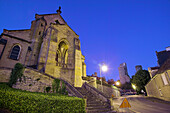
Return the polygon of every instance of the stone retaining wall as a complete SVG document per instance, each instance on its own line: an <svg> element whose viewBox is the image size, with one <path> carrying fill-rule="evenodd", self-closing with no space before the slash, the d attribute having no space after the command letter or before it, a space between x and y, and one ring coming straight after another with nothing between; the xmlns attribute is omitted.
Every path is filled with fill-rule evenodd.
<svg viewBox="0 0 170 113"><path fill-rule="evenodd" d="M13 88L25 90L33 92L44 92L46 88L47 87L51 87L52 89L52 83L53 79L47 76L46 76L43 74L31 69L27 69L27 67L24 72L25 79L25 81L23 76L22 81L22 82L17 81L16 85L13 85Z"/></svg>
<svg viewBox="0 0 170 113"><path fill-rule="evenodd" d="M0 68L0 82L9 82L11 70L13 69L5 68Z"/></svg>

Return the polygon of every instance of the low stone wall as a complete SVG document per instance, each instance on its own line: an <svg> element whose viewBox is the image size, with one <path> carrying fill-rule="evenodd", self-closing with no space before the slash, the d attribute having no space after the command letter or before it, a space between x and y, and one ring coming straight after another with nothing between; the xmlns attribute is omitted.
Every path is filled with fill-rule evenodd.
<svg viewBox="0 0 170 113"><path fill-rule="evenodd" d="M108 101L109 97L106 97L108 96L103 93L97 90L97 89L90 85L86 83L85 84L84 82L83 87L85 87L85 89L89 91L97 97L104 102L108 102L109 100Z"/></svg>
<svg viewBox="0 0 170 113"><path fill-rule="evenodd" d="M53 79L47 76L46 76L43 74L31 69L27 69L27 67L24 72L25 79L25 81L23 76L22 81L23 82L19 82L19 79L16 84L17 85L13 85L13 88L25 90L33 92L44 92L47 86L48 87L52 87L52 83Z"/></svg>
<svg viewBox="0 0 170 113"><path fill-rule="evenodd" d="M115 86L110 87L103 85L101 87L101 84L97 84L96 77L90 77L92 78L88 81L84 81L86 82L91 86L97 89L102 92L108 97L120 97L120 92L118 88L114 87ZM103 88L103 92L102 90Z"/></svg>
<svg viewBox="0 0 170 113"><path fill-rule="evenodd" d="M13 69L5 68L0 68L0 82L9 82L11 70Z"/></svg>
<svg viewBox="0 0 170 113"><path fill-rule="evenodd" d="M120 97L120 91L117 89L112 87L108 87L103 85L101 86L100 84L97 84L97 89L101 91L102 91L102 87L103 87L103 92L106 96L107 94L107 97Z"/></svg>

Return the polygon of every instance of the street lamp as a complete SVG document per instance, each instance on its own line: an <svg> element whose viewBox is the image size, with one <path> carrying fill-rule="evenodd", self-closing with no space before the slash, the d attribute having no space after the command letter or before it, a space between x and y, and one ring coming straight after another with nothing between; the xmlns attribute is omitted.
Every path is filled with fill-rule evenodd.
<svg viewBox="0 0 170 113"><path fill-rule="evenodd" d="M118 80L116 83L116 86L119 86L120 84L120 82Z"/></svg>
<svg viewBox="0 0 170 113"><path fill-rule="evenodd" d="M101 84L102 92L103 92L102 79L101 71L106 72L108 69L106 65L101 65L100 68L100 72Z"/></svg>
<svg viewBox="0 0 170 113"><path fill-rule="evenodd" d="M108 70L107 66L105 65L102 66L102 71L105 72Z"/></svg>

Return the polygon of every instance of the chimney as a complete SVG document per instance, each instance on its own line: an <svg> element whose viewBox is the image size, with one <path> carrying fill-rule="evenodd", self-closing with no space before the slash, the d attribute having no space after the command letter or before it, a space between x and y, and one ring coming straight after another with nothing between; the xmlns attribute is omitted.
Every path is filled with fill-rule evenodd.
<svg viewBox="0 0 170 113"><path fill-rule="evenodd" d="M168 47L166 47L166 51L170 51L170 46Z"/></svg>

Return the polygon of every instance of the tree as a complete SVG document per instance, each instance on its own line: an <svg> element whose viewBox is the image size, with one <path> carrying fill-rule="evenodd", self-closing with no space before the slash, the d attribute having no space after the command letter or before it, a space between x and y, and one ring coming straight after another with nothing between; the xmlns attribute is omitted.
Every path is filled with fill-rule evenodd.
<svg viewBox="0 0 170 113"><path fill-rule="evenodd" d="M121 89L132 89L131 83L130 82L126 82L126 83L121 85Z"/></svg>
<svg viewBox="0 0 170 113"><path fill-rule="evenodd" d="M109 85L113 85L115 83L113 79L110 79L107 81Z"/></svg>
<svg viewBox="0 0 170 113"><path fill-rule="evenodd" d="M145 86L150 79L150 76L148 71L146 70L140 70L133 76L132 77L132 81L131 79L132 84L136 85L136 90L138 94L141 93L141 90L146 91L144 86Z"/></svg>
<svg viewBox="0 0 170 113"><path fill-rule="evenodd" d="M17 84L16 83L19 78L20 83L22 80L23 73L25 68L24 67L21 63L16 63L13 69L12 70L11 74L10 75L10 79L8 83L8 84L11 88L13 84Z"/></svg>

